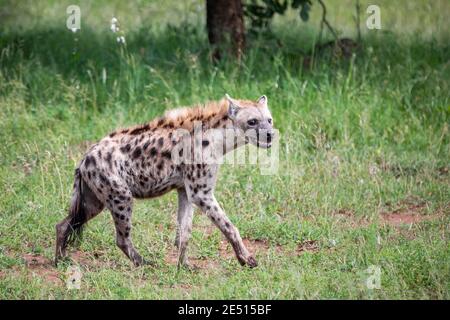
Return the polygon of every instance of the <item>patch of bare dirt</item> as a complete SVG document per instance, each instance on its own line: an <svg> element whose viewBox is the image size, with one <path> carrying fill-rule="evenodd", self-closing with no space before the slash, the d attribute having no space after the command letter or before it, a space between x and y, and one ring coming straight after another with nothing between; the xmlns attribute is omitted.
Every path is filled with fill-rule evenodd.
<svg viewBox="0 0 450 320"><path fill-rule="evenodd" d="M382 215L382 219L383 223L388 225L395 226L399 226L405 224L409 224L418 223L431 220L435 217L431 216L427 216L421 215L414 213L388 213Z"/></svg>
<svg viewBox="0 0 450 320"><path fill-rule="evenodd" d="M426 202L414 197L410 197L400 202L396 207L389 206L388 210L380 213L381 222L386 225L394 226L398 226L410 224L418 223L431 220L437 218L440 214L428 215L424 215L424 210L425 212L427 206Z"/></svg>
<svg viewBox="0 0 450 320"><path fill-rule="evenodd" d="M379 214L378 224L385 225L398 226L418 223L435 219L440 217L445 210L439 209L431 215L426 215L427 204L426 202L417 197L411 196L395 204L389 203L390 202L385 203L385 207ZM352 228L363 227L367 227L371 222L370 218L364 217L357 217L352 209L341 208L333 211L331 213L338 223L341 223ZM376 223L378 221L372 221Z"/></svg>
<svg viewBox="0 0 450 320"><path fill-rule="evenodd" d="M411 224L418 223L426 221L436 220L450 214L450 207L448 204L437 208L430 214L426 214L427 208L427 203L424 201L416 197L409 197L402 201L394 208L390 207L391 210L387 210L381 213L381 218L384 223L388 225L398 226L404 224Z"/></svg>
<svg viewBox="0 0 450 320"><path fill-rule="evenodd" d="M34 254L24 254L22 257L28 270L30 271L31 275L36 276L43 279L44 281L56 284L61 284L62 280L60 279L58 271L53 267L53 262L46 258L42 256Z"/></svg>
<svg viewBox="0 0 450 320"><path fill-rule="evenodd" d="M48 283L59 285L63 284L64 282L65 275L60 272L54 265L54 261L38 254L26 253L26 254L19 255L24 262L27 276L32 277L37 277ZM86 268L93 267L100 267L105 266L105 262L101 260L101 255L94 253L92 258L88 253L80 251L69 252L69 256L72 261ZM22 271L19 266L14 266L8 269L0 271L0 278L4 277L9 274L15 275L19 275ZM15 254L11 253L9 254L12 256Z"/></svg>

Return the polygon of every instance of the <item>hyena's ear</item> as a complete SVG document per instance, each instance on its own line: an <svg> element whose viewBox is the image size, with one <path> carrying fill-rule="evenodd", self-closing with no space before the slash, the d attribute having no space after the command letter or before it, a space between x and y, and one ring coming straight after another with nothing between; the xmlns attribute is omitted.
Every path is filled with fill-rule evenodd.
<svg viewBox="0 0 450 320"><path fill-rule="evenodd" d="M225 94L226 98L229 104L228 109L228 117L233 120L234 119L235 119L240 108L235 100L231 98L228 94Z"/></svg>
<svg viewBox="0 0 450 320"><path fill-rule="evenodd" d="M267 107L268 101L267 97L265 96L267 95L262 95L259 99L258 97L257 103L258 105L263 107Z"/></svg>

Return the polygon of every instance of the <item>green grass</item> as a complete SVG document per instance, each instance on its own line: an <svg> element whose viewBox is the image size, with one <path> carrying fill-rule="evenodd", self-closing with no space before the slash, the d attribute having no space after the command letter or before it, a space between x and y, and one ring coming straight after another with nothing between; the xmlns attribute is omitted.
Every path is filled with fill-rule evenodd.
<svg viewBox="0 0 450 320"><path fill-rule="evenodd" d="M310 50L317 34L318 8L313 6L312 20L305 25L292 15L276 19L271 37L249 38L249 47L240 67L227 58L217 66L210 64L203 22L203 1L128 4L122 1L82 1L82 31L74 34L65 28L65 7L70 3L35 1L2 7L5 22L0 30L0 217L0 299L183 298L226 298L312 299L316 298L373 299L450 299L449 198L450 120L450 26L445 15L449 3L417 1L395 2L381 1L383 31L363 31L364 50L348 61L335 59L326 54L318 57L312 70L303 70L301 52ZM180 270L166 257L174 250L176 195L172 193L158 199L136 202L133 220L135 245L145 258L156 262L154 267L134 268L115 245L114 228L108 211L89 223L75 258L54 268L48 261L53 260L54 225L66 215L73 181L73 171L88 145L118 127L141 123L172 107L220 98L227 92L236 97L253 98L267 94L277 129L281 130L280 169L276 175L261 175L257 166L223 166L215 194L243 236L253 243L259 267L251 270L240 266L231 254L218 254L223 238L197 210L189 255L202 267L196 271ZM343 12L341 2L328 1L331 20L345 36L354 36L350 10ZM80 266L83 274L81 290L68 290L64 284L66 268L71 264ZM122 22L128 44L121 48L109 30L109 20L114 14ZM417 223L396 225L384 224L383 213L419 216ZM381 289L366 288L367 268L372 265L381 267ZM38 257L37 263L25 263L29 254Z"/></svg>

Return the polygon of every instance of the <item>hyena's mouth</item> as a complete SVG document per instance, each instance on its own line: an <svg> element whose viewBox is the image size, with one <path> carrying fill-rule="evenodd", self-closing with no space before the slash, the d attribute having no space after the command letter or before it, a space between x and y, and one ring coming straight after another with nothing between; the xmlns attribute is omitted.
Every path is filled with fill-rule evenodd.
<svg viewBox="0 0 450 320"><path fill-rule="evenodd" d="M273 142L274 134L273 130L262 129L260 130L252 130L248 132L247 133L245 137L247 143L250 143L258 147L258 148L262 148L267 149L271 147Z"/></svg>
<svg viewBox="0 0 450 320"><path fill-rule="evenodd" d="M245 138L247 143L250 143L258 147L258 148L262 148L267 149L271 147L272 145L272 141L268 142L269 141L263 141L256 138L252 136L246 136Z"/></svg>
<svg viewBox="0 0 450 320"><path fill-rule="evenodd" d="M268 149L269 148L272 146L272 143L257 141L256 144L257 147Z"/></svg>

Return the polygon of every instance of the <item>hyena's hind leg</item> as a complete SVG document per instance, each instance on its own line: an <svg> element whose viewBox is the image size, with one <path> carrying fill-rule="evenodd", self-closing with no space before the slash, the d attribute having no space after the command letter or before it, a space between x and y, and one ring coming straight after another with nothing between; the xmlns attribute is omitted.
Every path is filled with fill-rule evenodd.
<svg viewBox="0 0 450 320"><path fill-rule="evenodd" d="M74 241L77 237L81 235L83 225L88 221L100 213L104 209L104 204L97 198L93 192L82 179L82 178L78 168L75 172L75 176L74 189L69 211L69 215L56 225L56 242L55 263L56 265L59 259L66 256L66 251L68 244Z"/></svg>
<svg viewBox="0 0 450 320"><path fill-rule="evenodd" d="M131 232L132 224L131 220L132 212L132 205L133 203L131 191L121 190L114 190L109 196L108 194L107 207L111 212L114 222L116 230L116 244L133 263L135 266L139 266L145 263L145 262L141 256L134 247L131 237Z"/></svg>

